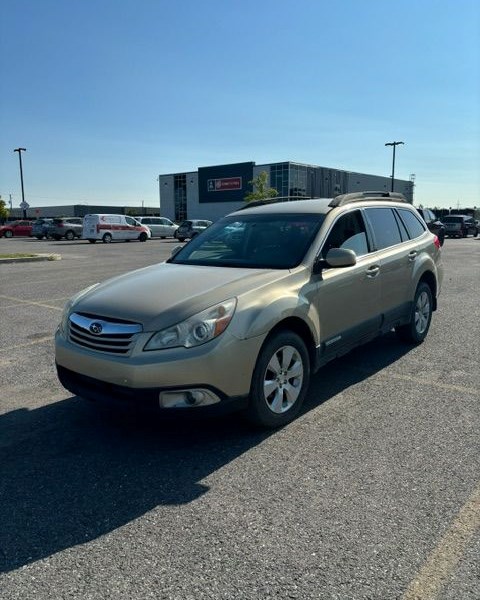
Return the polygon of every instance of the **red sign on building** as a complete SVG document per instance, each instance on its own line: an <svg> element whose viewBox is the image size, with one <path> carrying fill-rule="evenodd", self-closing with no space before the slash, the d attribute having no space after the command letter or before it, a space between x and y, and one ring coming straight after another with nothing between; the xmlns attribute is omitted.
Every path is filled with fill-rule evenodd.
<svg viewBox="0 0 480 600"><path fill-rule="evenodd" d="M232 177L228 178L207 179L207 188L209 192L221 191L238 190L242 190L242 177Z"/></svg>

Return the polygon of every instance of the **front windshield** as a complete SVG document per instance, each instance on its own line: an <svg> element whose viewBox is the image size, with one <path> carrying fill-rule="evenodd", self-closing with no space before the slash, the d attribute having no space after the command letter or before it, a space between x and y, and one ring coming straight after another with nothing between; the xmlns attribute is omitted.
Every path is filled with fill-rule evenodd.
<svg viewBox="0 0 480 600"><path fill-rule="evenodd" d="M289 269L295 267L301 262L317 233L324 218L324 214L312 214L291 214L237 215L221 219L189 242L167 262L178 264L188 264L232 267Z"/></svg>

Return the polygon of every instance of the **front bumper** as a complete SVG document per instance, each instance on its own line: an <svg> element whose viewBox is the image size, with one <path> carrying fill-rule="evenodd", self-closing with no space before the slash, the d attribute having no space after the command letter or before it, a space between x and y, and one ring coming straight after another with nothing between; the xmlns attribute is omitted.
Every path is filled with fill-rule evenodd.
<svg viewBox="0 0 480 600"><path fill-rule="evenodd" d="M57 373L62 386L75 395L111 407L117 410L131 410L144 413L167 413L173 416L188 413L201 414L205 416L224 414L247 407L248 401L248 395L236 397L227 397L221 391L206 385L200 386L209 389L222 400L217 404L187 408L164 408L160 406L159 397L161 392L172 391L178 388L163 387L159 388L131 388L106 382L77 373L57 364Z"/></svg>
<svg viewBox="0 0 480 600"><path fill-rule="evenodd" d="M263 337L239 340L226 331L216 339L196 348L177 348L152 352L134 351L131 356L113 356L79 347L68 340L58 331L56 335L56 360L58 376L63 386L74 394L91 400L107 402L125 406L130 405L167 412L187 411L220 412L226 408L239 408L247 402L253 372ZM159 397L161 392L200 388L210 390L221 400L217 404L187 408L165 408L160 406Z"/></svg>

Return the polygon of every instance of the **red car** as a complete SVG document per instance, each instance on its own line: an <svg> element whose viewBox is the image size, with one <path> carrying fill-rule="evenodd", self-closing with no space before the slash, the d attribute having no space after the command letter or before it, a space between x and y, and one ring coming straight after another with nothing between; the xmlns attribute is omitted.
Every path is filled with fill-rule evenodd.
<svg viewBox="0 0 480 600"><path fill-rule="evenodd" d="M4 237L9 238L15 236L31 236L33 222L28 220L23 220L7 223L0 227L0 237Z"/></svg>

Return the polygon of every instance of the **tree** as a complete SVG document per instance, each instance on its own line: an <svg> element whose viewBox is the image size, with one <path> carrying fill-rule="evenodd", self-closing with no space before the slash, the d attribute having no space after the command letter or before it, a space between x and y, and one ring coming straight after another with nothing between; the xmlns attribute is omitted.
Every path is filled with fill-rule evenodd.
<svg viewBox="0 0 480 600"><path fill-rule="evenodd" d="M0 198L0 221L1 222L5 221L8 217L9 215L9 211L6 207L6 205L5 201Z"/></svg>
<svg viewBox="0 0 480 600"><path fill-rule="evenodd" d="M249 181L249 184L252 185L253 191L247 194L244 199L247 202L266 199L271 198L278 196L278 191L274 188L268 187L268 175L266 171L262 171L261 173L251 181Z"/></svg>

